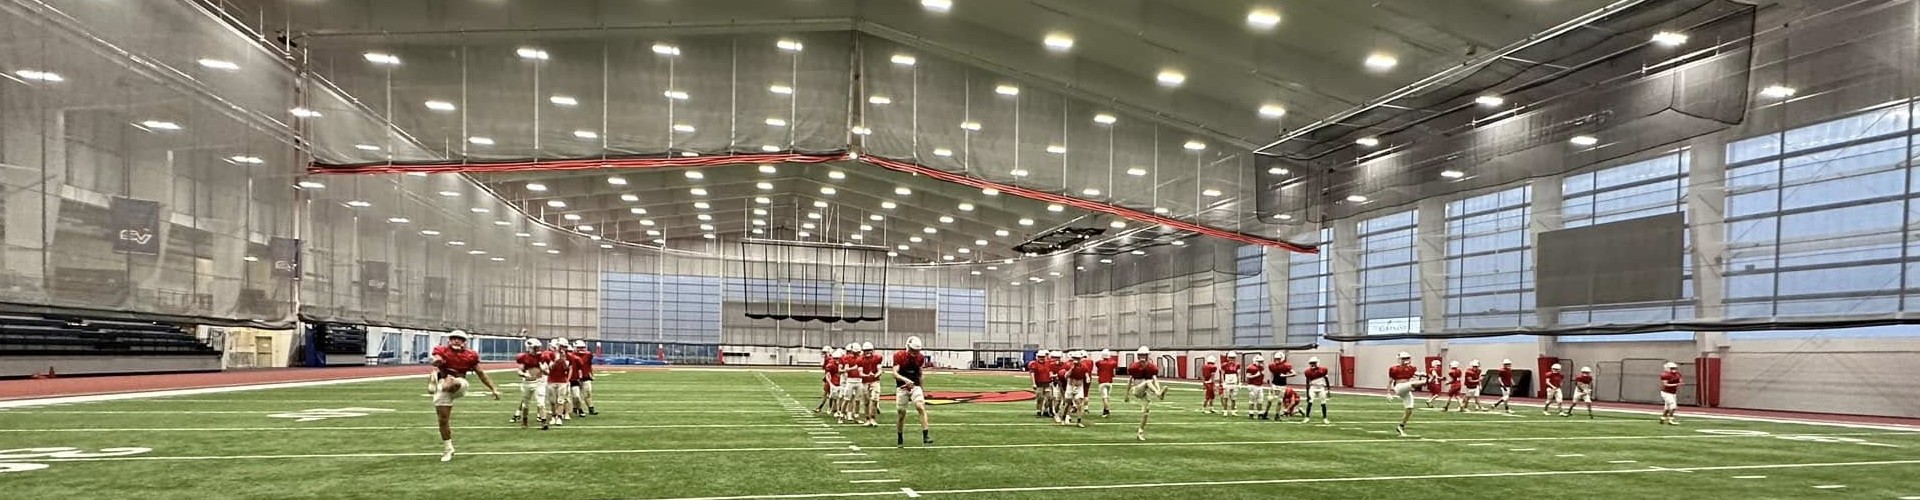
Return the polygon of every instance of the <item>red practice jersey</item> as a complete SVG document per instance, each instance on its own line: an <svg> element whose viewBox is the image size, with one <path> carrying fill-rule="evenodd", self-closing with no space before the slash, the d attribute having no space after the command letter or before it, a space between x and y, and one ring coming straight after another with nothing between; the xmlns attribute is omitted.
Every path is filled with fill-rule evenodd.
<svg viewBox="0 0 1920 500"><path fill-rule="evenodd" d="M1673 394L1677 394L1678 388L1683 381L1681 374L1677 371L1669 371L1661 375L1662 386L1661 390L1666 393Z"/></svg>
<svg viewBox="0 0 1920 500"><path fill-rule="evenodd" d="M542 359L549 364L547 379L547 383L567 383L571 374L570 360L561 353L554 351L547 351L542 354Z"/></svg>
<svg viewBox="0 0 1920 500"><path fill-rule="evenodd" d="M1117 359L1113 357L1108 357L1095 363L1095 370L1098 383L1105 384L1113 382L1116 370L1119 363Z"/></svg>
<svg viewBox="0 0 1920 500"><path fill-rule="evenodd" d="M858 353L850 353L841 357L840 362L840 366L844 373L845 379L853 379L860 378L862 367L862 362Z"/></svg>
<svg viewBox="0 0 1920 500"><path fill-rule="evenodd" d="M524 352L516 356L515 361L519 366L522 374L530 373L544 362L541 355L536 352Z"/></svg>
<svg viewBox="0 0 1920 500"><path fill-rule="evenodd" d="M1053 375L1056 380L1066 378L1068 373L1075 363L1068 359L1064 359L1058 356L1054 356L1048 366L1053 369Z"/></svg>
<svg viewBox="0 0 1920 500"><path fill-rule="evenodd" d="M1209 362L1204 364L1201 370L1201 374L1202 380L1208 383L1213 383L1217 381L1217 377L1219 373L1219 366L1215 363Z"/></svg>
<svg viewBox="0 0 1920 500"><path fill-rule="evenodd" d="M833 385L840 385L842 381L842 369L839 359L829 355L823 363L823 368L827 376L828 382Z"/></svg>
<svg viewBox="0 0 1920 500"><path fill-rule="evenodd" d="M1276 384L1282 385L1286 384L1284 379L1292 374L1293 367L1283 359L1269 364L1269 371Z"/></svg>
<svg viewBox="0 0 1920 500"><path fill-rule="evenodd" d="M861 357L861 378L864 383L878 383L880 370L884 358L878 352L869 352Z"/></svg>
<svg viewBox="0 0 1920 500"><path fill-rule="evenodd" d="M1220 367L1222 376L1239 374L1240 365L1231 358L1228 358L1222 361Z"/></svg>
<svg viewBox="0 0 1920 500"><path fill-rule="evenodd" d="M1562 384L1564 379L1564 375L1558 372L1551 372L1551 371L1545 375L1545 382L1548 387L1560 387Z"/></svg>
<svg viewBox="0 0 1920 500"><path fill-rule="evenodd" d="M1246 381L1249 385L1258 386L1266 385L1265 379L1266 375L1262 365L1257 363L1252 363L1245 367Z"/></svg>
<svg viewBox="0 0 1920 500"><path fill-rule="evenodd" d="M1317 366L1310 366L1305 372L1306 382L1308 386L1312 386L1317 383L1323 386L1328 384L1327 376L1329 371L1326 368Z"/></svg>
<svg viewBox="0 0 1920 500"><path fill-rule="evenodd" d="M1449 385L1456 390L1462 386L1463 380L1463 373L1461 369L1457 368L1453 368L1448 371Z"/></svg>
<svg viewBox="0 0 1920 500"><path fill-rule="evenodd" d="M1577 384L1586 385L1590 386L1593 381L1593 377L1588 373L1581 373L1580 375L1576 376L1575 380Z"/></svg>
<svg viewBox="0 0 1920 500"><path fill-rule="evenodd" d="M922 369L926 361L926 356L916 351L908 350L899 350L894 353L893 358L894 365L901 376L906 378L917 386L922 386ZM895 382L897 387L905 387L902 383L897 380Z"/></svg>
<svg viewBox="0 0 1920 500"><path fill-rule="evenodd" d="M1465 371L1465 386L1470 389L1479 387L1482 382L1483 374L1480 368L1476 367L1471 367Z"/></svg>
<svg viewBox="0 0 1920 500"><path fill-rule="evenodd" d="M443 360L443 366L439 369L445 374L457 377L464 377L470 371L476 369L480 361L479 355L471 349L463 349L455 350L446 345L435 346L431 354Z"/></svg>
<svg viewBox="0 0 1920 500"><path fill-rule="evenodd" d="M1129 375L1136 379L1153 379L1157 377L1158 371L1158 366L1148 360L1142 359L1129 366Z"/></svg>
<svg viewBox="0 0 1920 500"><path fill-rule="evenodd" d="M1068 361L1070 366L1067 371L1067 378L1074 383L1085 383L1091 373L1091 367L1085 363Z"/></svg>
<svg viewBox="0 0 1920 500"><path fill-rule="evenodd" d="M1511 368L1503 366L1503 367L1497 370L1498 377L1502 386L1505 387L1509 387L1513 386L1513 373Z"/></svg>
<svg viewBox="0 0 1920 500"><path fill-rule="evenodd" d="M1396 383L1412 380L1418 370L1410 365L1400 364L1390 367L1388 371L1389 378Z"/></svg>
<svg viewBox="0 0 1920 500"><path fill-rule="evenodd" d="M577 351L570 354L570 362L572 369L572 380L577 381L585 378L591 376L591 371L592 353L584 351Z"/></svg>
<svg viewBox="0 0 1920 500"><path fill-rule="evenodd" d="M1045 358L1037 358L1029 364L1029 370L1032 374L1033 382L1040 385L1051 384L1053 371L1049 361Z"/></svg>

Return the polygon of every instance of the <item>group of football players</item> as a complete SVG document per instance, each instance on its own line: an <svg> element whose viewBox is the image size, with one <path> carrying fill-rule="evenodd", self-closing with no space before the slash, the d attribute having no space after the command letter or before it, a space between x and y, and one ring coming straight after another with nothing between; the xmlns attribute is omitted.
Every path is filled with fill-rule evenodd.
<svg viewBox="0 0 1920 500"><path fill-rule="evenodd" d="M599 414L593 404L593 354L584 340L553 339L544 345L537 339L529 338L524 341L525 350L516 356L521 394L520 403L508 423L519 423L523 429L537 419L541 430L547 430L552 426L564 425L569 417L576 418Z"/></svg>
<svg viewBox="0 0 1920 500"><path fill-rule="evenodd" d="M1402 400L1404 408L1403 418L1396 431L1402 436L1407 436L1406 429L1416 405L1415 389L1424 383L1432 394L1425 404L1431 408L1432 402L1444 394L1448 399L1441 411L1450 411L1454 402L1459 400L1462 411L1491 411L1498 406L1508 414L1512 414L1510 400L1514 385L1512 360L1502 360L1501 367L1494 371L1501 397L1492 405L1482 406L1479 401L1483 376L1479 360L1472 360L1466 370L1462 370L1458 361L1451 362L1448 369L1443 370L1440 361L1434 360L1425 374L1418 371L1409 352L1400 352L1398 364L1388 369L1391 391L1387 398ZM1541 377L1546 398L1542 408L1542 415L1569 417L1581 402L1586 404L1587 416L1593 418L1593 373L1591 367L1581 367L1574 381L1572 400L1563 400L1565 375L1561 364L1553 363ZM1663 406L1660 424L1676 425L1677 391L1684 381L1676 363L1668 362L1663 365L1660 388Z"/></svg>
<svg viewBox="0 0 1920 500"><path fill-rule="evenodd" d="M1247 356L1244 365L1240 361L1243 355L1231 351L1222 356L1208 356L1201 369L1203 392L1202 412L1219 413L1230 417L1239 416L1239 395L1243 387L1248 395L1246 414L1249 419L1276 420L1298 416L1303 424L1310 420L1314 404L1320 405L1322 422L1328 424L1327 409L1329 382L1327 369L1321 366L1318 357L1308 359L1308 369L1298 373L1282 352L1275 354L1270 364L1264 355L1256 353ZM1300 408L1301 395L1289 382L1296 376L1304 376L1307 390L1306 408Z"/></svg>
<svg viewBox="0 0 1920 500"><path fill-rule="evenodd" d="M844 349L831 346L822 347L823 388L820 403L814 408L814 413L830 412L838 423L877 427L878 405L881 400L880 387L884 357L876 351L872 342L849 343ZM903 349L893 352L890 376L895 384L896 428L896 446L903 446L907 410L911 408L918 412L923 444L932 444L925 402L925 393L921 385L925 368L929 360L922 350L921 340L917 336L908 338Z"/></svg>
<svg viewBox="0 0 1920 500"><path fill-rule="evenodd" d="M1035 417L1040 418L1052 417L1057 424L1085 427L1084 418L1090 404L1091 389L1097 382L1101 401L1103 418L1111 416L1111 390L1119 360L1110 349L1091 354L1084 350L1065 351L1041 349L1036 352L1035 359L1028 363L1036 405Z"/></svg>

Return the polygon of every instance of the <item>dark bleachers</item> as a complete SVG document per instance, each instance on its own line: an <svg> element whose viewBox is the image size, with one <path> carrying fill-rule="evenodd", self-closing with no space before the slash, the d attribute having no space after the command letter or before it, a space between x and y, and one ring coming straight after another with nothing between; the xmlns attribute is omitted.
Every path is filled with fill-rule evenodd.
<svg viewBox="0 0 1920 500"><path fill-rule="evenodd" d="M194 337L191 331L179 325L143 322L93 320L75 317L0 315L0 355L109 355L126 354L149 355L218 355L217 351Z"/></svg>

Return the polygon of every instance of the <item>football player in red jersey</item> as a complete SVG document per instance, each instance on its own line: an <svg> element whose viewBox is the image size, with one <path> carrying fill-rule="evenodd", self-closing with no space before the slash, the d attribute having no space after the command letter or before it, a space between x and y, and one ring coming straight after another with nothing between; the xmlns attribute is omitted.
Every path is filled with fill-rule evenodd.
<svg viewBox="0 0 1920 500"><path fill-rule="evenodd" d="M531 407L542 422L546 419L546 410L543 406L544 398L539 397L543 387L541 378L545 375L543 367L544 360L540 353L542 343L538 340L529 338L524 341L525 350L516 356L515 361L518 365L517 373L522 379L519 385L521 396L519 406L509 423L520 423L523 429L528 427L530 421L535 420L528 413Z"/></svg>
<svg viewBox="0 0 1920 500"><path fill-rule="evenodd" d="M896 408L898 417L896 427L897 438L896 447L904 447L904 428L908 408L912 406L918 413L923 444L932 444L929 431L929 421L925 401L925 394L922 387L923 369L927 359L922 350L921 338L911 335L907 340L905 350L895 352L893 358L893 377L896 383Z"/></svg>
<svg viewBox="0 0 1920 500"><path fill-rule="evenodd" d="M1238 352L1229 351L1222 359L1220 367L1222 380L1221 387L1222 407L1223 415L1229 417L1236 416L1237 406L1237 395L1240 385L1240 373L1241 367L1238 361Z"/></svg>
<svg viewBox="0 0 1920 500"><path fill-rule="evenodd" d="M1430 408L1433 402L1443 395L1444 391L1443 376L1444 372L1441 361L1435 359L1429 368L1426 386L1431 395L1426 401L1426 406Z"/></svg>
<svg viewBox="0 0 1920 500"><path fill-rule="evenodd" d="M574 340L572 344L572 350L568 352L570 367L572 371L570 378L570 399L575 417L582 417L592 414L597 415L597 412L588 413L591 408L590 389L592 354L584 340Z"/></svg>
<svg viewBox="0 0 1920 500"><path fill-rule="evenodd" d="M1098 355L1098 359L1095 363L1096 378L1099 385L1103 405L1102 418L1110 417L1110 391L1119 362L1117 358L1111 350L1103 349Z"/></svg>
<svg viewBox="0 0 1920 500"><path fill-rule="evenodd" d="M1480 362L1476 358L1470 362L1469 367L1465 372L1464 383L1465 390L1463 402L1463 412L1470 404L1473 411L1486 411L1479 398L1484 375L1480 367Z"/></svg>
<svg viewBox="0 0 1920 500"><path fill-rule="evenodd" d="M478 370L480 359L476 352L466 347L468 336L464 331L454 330L447 335L447 343L432 349L430 363L435 369L434 380L431 386L440 435L443 439L444 451L441 462L451 461L455 451L450 428L450 417L455 400L463 396L468 383L465 378L469 372L476 374L495 400L499 399L496 387L484 371Z"/></svg>
<svg viewBox="0 0 1920 500"><path fill-rule="evenodd" d="M1257 412L1265 409L1268 397L1267 369L1264 356L1259 354L1254 354L1247 361L1243 370L1246 376L1244 380L1249 392L1247 415L1251 420L1258 418L1268 418L1266 414Z"/></svg>
<svg viewBox="0 0 1920 500"><path fill-rule="evenodd" d="M1418 373L1418 369L1413 363L1412 355L1403 351L1399 355L1399 363L1389 368L1388 374L1393 395L1401 399L1404 407L1403 417L1396 430L1400 437L1410 437L1406 432L1406 425L1410 422L1411 416L1414 412L1416 398L1413 392L1428 376L1424 376Z"/></svg>
<svg viewBox="0 0 1920 500"><path fill-rule="evenodd" d="M1467 408L1466 402L1461 398L1464 384L1464 375L1458 361L1451 361L1445 377L1445 384L1448 398L1441 412L1450 411L1453 404L1457 401L1462 405L1461 412L1465 412Z"/></svg>
<svg viewBox="0 0 1920 500"><path fill-rule="evenodd" d="M1683 379L1676 363L1669 362L1664 365L1665 371L1660 375L1661 385L1661 396L1663 404L1663 409L1661 423L1668 425L1679 425L1675 419L1677 410L1677 392L1683 383Z"/></svg>
<svg viewBox="0 0 1920 500"><path fill-rule="evenodd" d="M840 348L835 348L826 354L827 358L825 366L830 387L828 406L837 422L844 422L846 416L843 403L845 396L846 386L843 378L846 370L841 361L845 356L844 350Z"/></svg>
<svg viewBox="0 0 1920 500"><path fill-rule="evenodd" d="M1052 387L1052 369L1049 365L1049 351L1045 349L1039 349L1036 353L1035 358L1028 363L1028 370L1031 374L1036 404L1035 417L1050 417L1050 410L1052 399L1049 394Z"/></svg>
<svg viewBox="0 0 1920 500"><path fill-rule="evenodd" d="M1083 362L1086 356L1084 351L1077 350L1070 352L1067 366L1063 412L1054 420L1061 425L1075 424L1084 428L1084 414L1088 400L1086 391L1091 373L1091 366Z"/></svg>
<svg viewBox="0 0 1920 500"><path fill-rule="evenodd" d="M1301 423L1307 423L1311 418L1312 409L1315 402L1320 405L1323 424L1330 424L1327 414L1328 395L1330 387L1329 371L1319 365L1319 358L1311 357L1308 361L1308 367L1304 373L1308 394L1307 406Z"/></svg>
<svg viewBox="0 0 1920 500"><path fill-rule="evenodd" d="M1557 411L1553 408L1558 405L1564 407L1562 384L1565 376L1560 372L1561 364L1556 363L1551 365L1547 373L1542 375L1546 403L1543 406L1543 415L1551 415Z"/></svg>
<svg viewBox="0 0 1920 500"><path fill-rule="evenodd" d="M1293 367L1285 358L1286 352L1276 352L1267 370L1270 381L1270 386L1267 390L1267 403L1262 410L1262 419L1267 419L1277 403L1282 412L1281 416L1292 416L1299 395L1288 386L1289 379L1294 375ZM1287 398L1288 394L1292 395L1292 403ZM1281 420L1274 417L1275 421Z"/></svg>
<svg viewBox="0 0 1920 500"><path fill-rule="evenodd" d="M1051 407L1051 413L1056 419L1064 417L1071 402L1066 398L1067 374L1075 363L1068 359L1068 351L1062 350L1054 350L1049 366L1054 370L1052 376L1054 401Z"/></svg>
<svg viewBox="0 0 1920 500"><path fill-rule="evenodd" d="M1509 359L1503 359L1501 367L1496 372L1501 397L1497 402L1487 408L1490 412L1493 407L1502 407L1506 414L1512 415L1512 410L1510 404L1510 399L1514 385L1513 378L1512 361Z"/></svg>
<svg viewBox="0 0 1920 500"><path fill-rule="evenodd" d="M1569 402L1569 407L1561 413L1561 417L1570 417L1572 413L1572 408L1577 407L1583 400L1587 405L1587 415L1593 419L1592 403L1593 379L1591 367L1582 367L1575 378L1574 394Z"/></svg>
<svg viewBox="0 0 1920 500"><path fill-rule="evenodd" d="M1148 421L1152 398L1164 399L1166 389L1157 380L1159 368L1151 359L1151 351L1147 346L1138 348L1136 360L1128 369L1129 381L1128 393L1130 398L1138 398L1141 402L1141 419L1136 434L1138 440L1145 441L1145 431Z"/></svg>
<svg viewBox="0 0 1920 500"><path fill-rule="evenodd" d="M1205 413L1215 413L1214 405L1220 385L1220 378L1218 358L1214 356L1207 356L1201 371L1201 376L1203 384L1203 407L1201 411Z"/></svg>
<svg viewBox="0 0 1920 500"><path fill-rule="evenodd" d="M827 408L827 403L833 402L833 369L831 365L833 361L833 346L820 346L820 404L813 405L813 414L818 415Z"/></svg>
<svg viewBox="0 0 1920 500"><path fill-rule="evenodd" d="M840 356L839 362L842 372L842 390L839 406L842 417L839 423L848 424L857 424L864 415L859 405L860 397L865 391L862 382L862 362L858 342L848 344L844 350L836 351Z"/></svg>
<svg viewBox="0 0 1920 500"><path fill-rule="evenodd" d="M548 419L542 422L541 430L548 430L550 425L563 425L569 412L567 410L569 402L567 395L570 391L569 379L572 371L570 358L564 354L569 343L563 338L556 338L549 342L548 349L543 354L544 368L547 374L546 381L541 397L545 400L543 404L547 406Z"/></svg>
<svg viewBox="0 0 1920 500"><path fill-rule="evenodd" d="M882 356L877 352L871 342L863 342L861 346L862 354L861 359L861 376L864 393L855 396L864 410L865 422L866 427L877 427L877 406L879 399L879 389L880 371L883 360Z"/></svg>

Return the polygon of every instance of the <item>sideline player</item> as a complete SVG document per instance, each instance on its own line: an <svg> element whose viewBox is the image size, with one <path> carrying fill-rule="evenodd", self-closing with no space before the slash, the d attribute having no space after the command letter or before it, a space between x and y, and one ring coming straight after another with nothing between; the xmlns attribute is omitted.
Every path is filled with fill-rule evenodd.
<svg viewBox="0 0 1920 500"><path fill-rule="evenodd" d="M1487 408L1489 412L1494 407L1502 407L1507 415L1513 414L1510 403L1510 399L1514 386L1513 379L1512 360L1503 358L1501 367L1496 372L1501 398L1495 403Z"/></svg>
<svg viewBox="0 0 1920 500"><path fill-rule="evenodd" d="M1256 411L1263 411L1267 406L1267 369L1264 356L1259 354L1254 354L1247 362L1244 369L1246 376L1245 381L1249 394L1247 412L1250 421L1257 418L1264 419L1270 417L1265 413L1260 413L1256 416Z"/></svg>
<svg viewBox="0 0 1920 500"><path fill-rule="evenodd" d="M1050 409L1052 404L1050 394L1052 386L1052 369L1049 365L1049 351L1045 349L1038 349L1035 358L1028 363L1028 370L1031 374L1032 378L1033 391L1035 395L1036 407L1035 417L1051 417Z"/></svg>
<svg viewBox="0 0 1920 500"><path fill-rule="evenodd" d="M1450 411L1453 404L1457 401L1461 404L1461 412L1465 412L1467 408L1466 402L1462 397L1464 382L1464 376L1458 360L1451 362L1446 375L1447 401L1441 412Z"/></svg>
<svg viewBox="0 0 1920 500"><path fill-rule="evenodd" d="M1206 413L1215 413L1214 405L1218 394L1220 383L1218 357L1209 355L1205 359L1205 363L1200 371L1203 385L1203 407L1200 411Z"/></svg>
<svg viewBox="0 0 1920 500"><path fill-rule="evenodd" d="M1262 418L1266 419L1278 401L1283 416L1291 417L1298 404L1299 394L1289 386L1290 378L1295 375L1293 367L1286 358L1286 352L1276 352L1268 368L1270 380L1270 386L1267 390L1267 405L1263 409ZM1279 421L1280 417L1272 420ZM1290 394L1291 400L1287 399Z"/></svg>
<svg viewBox="0 0 1920 500"><path fill-rule="evenodd" d="M1103 349L1098 354L1098 359L1095 363L1096 380L1099 385L1103 408L1101 415L1104 419L1111 415L1110 395L1116 370L1119 363L1113 352L1109 349Z"/></svg>
<svg viewBox="0 0 1920 500"><path fill-rule="evenodd" d="M1401 399L1403 403L1404 410L1402 419L1396 430L1400 437L1410 437L1406 432L1406 427L1413 415L1416 403L1415 389L1426 379L1431 377L1431 373L1424 376L1418 373L1418 369L1413 363L1412 354L1402 351L1399 355L1399 363L1389 368L1388 373L1393 395Z"/></svg>
<svg viewBox="0 0 1920 500"><path fill-rule="evenodd" d="M1330 424L1327 414L1327 407L1329 392L1329 383L1328 370L1320 366L1318 357L1311 357L1308 361L1308 367L1304 372L1308 394L1307 406L1300 423L1308 423L1311 419L1312 407L1317 402L1320 406L1323 425Z"/></svg>
<svg viewBox="0 0 1920 500"><path fill-rule="evenodd" d="M440 461L445 462L452 460L455 451L450 428L450 417L455 400L463 396L468 383L465 378L469 371L476 374L495 400L499 399L497 388L484 371L477 370L480 360L476 352L466 348L468 337L464 331L454 330L447 335L447 343L431 350L431 364L436 370L430 387L437 416L439 432L444 444L444 453Z"/></svg>
<svg viewBox="0 0 1920 500"><path fill-rule="evenodd" d="M564 425L567 415L568 399L566 395L570 392L569 378L572 370L570 358L564 354L567 348L567 339L557 338L551 341L544 355L547 377L543 394L548 406L548 420L542 422L541 430L548 430L549 425Z"/></svg>
<svg viewBox="0 0 1920 500"><path fill-rule="evenodd" d="M1575 378L1575 392L1569 403L1569 408L1561 413L1561 417L1571 417L1572 409L1580 404L1584 400L1587 405L1587 415L1591 420L1593 416L1592 404L1593 378L1591 368L1583 366Z"/></svg>
<svg viewBox="0 0 1920 500"><path fill-rule="evenodd" d="M1151 361L1151 350L1145 346L1138 348L1136 361L1128 369L1129 382L1128 393L1130 398L1138 398L1141 402L1141 419L1136 434L1137 440L1146 441L1145 434L1152 398L1164 399L1166 388L1157 381L1159 367Z"/></svg>
<svg viewBox="0 0 1920 500"><path fill-rule="evenodd" d="M1546 401L1543 407L1543 415L1552 415L1554 412L1553 408L1557 405L1564 407L1562 384L1564 380L1564 375L1560 373L1561 365L1557 363L1550 365L1548 372L1542 376Z"/></svg>
<svg viewBox="0 0 1920 500"><path fill-rule="evenodd" d="M823 346L820 353L821 357L821 367L823 375L823 391L819 402L813 411L816 415L822 412L829 404L832 400L834 384L832 377L833 368L832 346Z"/></svg>
<svg viewBox="0 0 1920 500"><path fill-rule="evenodd" d="M862 414L865 418L865 427L877 427L877 406L879 399L879 388L880 369L883 361L882 357L875 349L871 342L862 342L861 347L862 355L860 359L861 376L864 393L855 395L858 405L865 410Z"/></svg>
<svg viewBox="0 0 1920 500"><path fill-rule="evenodd" d="M894 367L893 376L896 382L897 437L896 447L904 447L904 427L909 405L916 410L919 417L923 445L933 443L930 437L928 417L922 385L922 370L927 358L921 351L922 343L918 336L910 336L907 340L905 350L895 352L893 358Z"/></svg>
<svg viewBox="0 0 1920 500"><path fill-rule="evenodd" d="M1237 406L1237 394L1239 387L1241 365L1238 361L1238 352L1229 351L1223 358L1220 366L1222 381L1221 385L1222 399L1221 405L1224 416L1232 417L1236 416Z"/></svg>
<svg viewBox="0 0 1920 500"><path fill-rule="evenodd" d="M591 393L592 372L591 367L593 355L584 340L577 339L572 342L573 349L570 355L569 360L573 373L570 382L574 416L579 417L598 414L593 408Z"/></svg>
<svg viewBox="0 0 1920 500"><path fill-rule="evenodd" d="M1664 364L1665 372L1660 376L1661 384L1661 396L1663 404L1663 409L1661 423L1668 425L1679 425L1675 419L1677 410L1677 393L1683 382L1682 376L1678 370L1678 364L1671 362Z"/></svg>
<svg viewBox="0 0 1920 500"><path fill-rule="evenodd" d="M543 367L544 361L540 352L542 343L538 340L529 338L524 341L525 350L516 356L515 361L519 367L517 372L521 379L519 386L521 395L518 408L509 423L520 423L523 429L528 427L530 421L535 419L528 414L531 407L540 421L545 422L547 415L544 400L542 378L545 374Z"/></svg>

